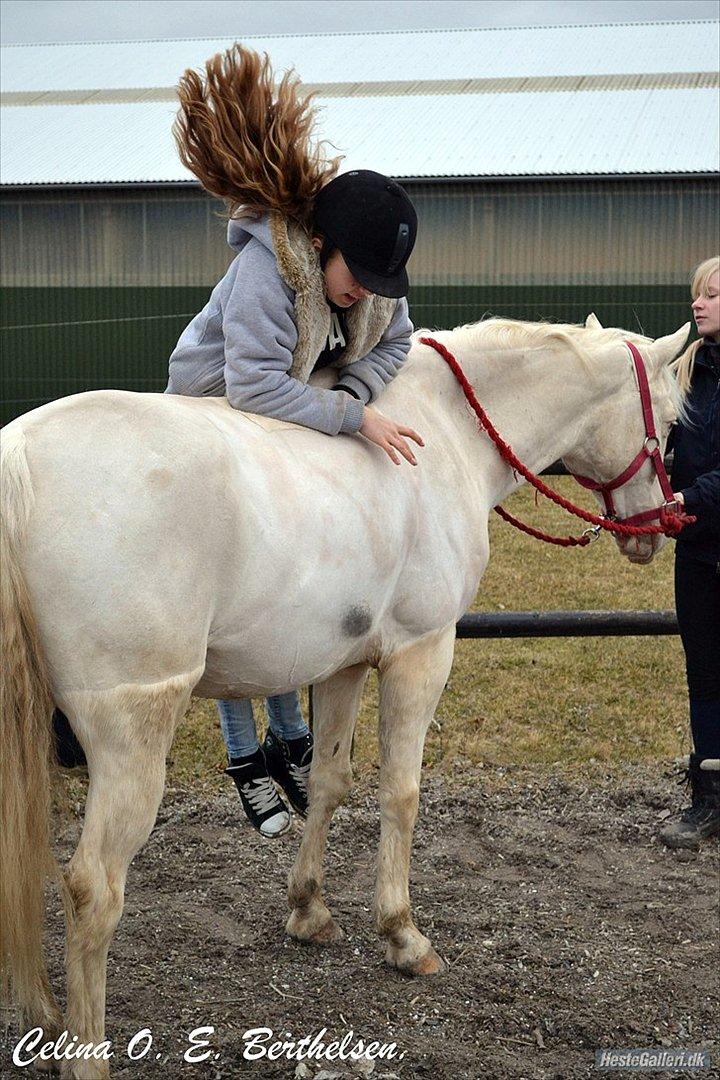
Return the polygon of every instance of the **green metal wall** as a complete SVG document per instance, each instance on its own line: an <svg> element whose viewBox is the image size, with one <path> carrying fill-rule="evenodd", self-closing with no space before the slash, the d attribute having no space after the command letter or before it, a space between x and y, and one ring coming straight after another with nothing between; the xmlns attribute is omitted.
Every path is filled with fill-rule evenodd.
<svg viewBox="0 0 720 1080"><path fill-rule="evenodd" d="M421 219L418 243L411 262L411 314L417 327L448 327L496 314L526 319L580 322L593 309L603 323L660 336L688 320L688 277L693 266L718 250L718 189L711 179L647 180L548 181L508 183L425 183L408 186ZM168 357L183 327L203 305L231 258L216 204L195 188L31 191L4 192L0 207L3 230L1 314L3 369L0 404L2 422L56 397L104 386L157 392L164 388Z"/></svg>

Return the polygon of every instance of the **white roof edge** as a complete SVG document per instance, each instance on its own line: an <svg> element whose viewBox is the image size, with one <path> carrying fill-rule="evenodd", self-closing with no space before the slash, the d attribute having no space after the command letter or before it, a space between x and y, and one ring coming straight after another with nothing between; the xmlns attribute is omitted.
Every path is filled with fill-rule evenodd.
<svg viewBox="0 0 720 1080"><path fill-rule="evenodd" d="M716 178L716 170L701 169L687 171L675 170L664 173L652 170L614 173L576 172L497 174L454 174L405 175L395 172L392 177L402 183L451 182L473 182L496 183L511 181L524 181L543 182L555 180L582 179L594 180L657 179ZM202 188L198 181L192 180L147 180L47 181L33 181L12 183L0 182L0 190L16 190L34 188L44 190L48 188L74 190L89 188L130 188L141 187L150 188L189 187Z"/></svg>
<svg viewBox="0 0 720 1080"><path fill-rule="evenodd" d="M216 41L227 38L239 41L317 37L391 36L395 35L476 32L524 31L531 30L594 28L642 26L701 25L717 25L720 19L673 19L669 20L641 20L622 22L584 23L559 23L469 27L442 27L398 29L378 31L357 30L349 31L323 31L308 33L234 35L229 34L195 37L159 38L103 39L10 43L1 47L7 49L78 45L106 45Z"/></svg>

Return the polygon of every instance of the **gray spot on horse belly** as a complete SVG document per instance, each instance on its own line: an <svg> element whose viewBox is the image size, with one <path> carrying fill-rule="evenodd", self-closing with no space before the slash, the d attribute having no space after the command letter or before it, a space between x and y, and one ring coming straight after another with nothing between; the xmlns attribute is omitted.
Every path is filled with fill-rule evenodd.
<svg viewBox="0 0 720 1080"><path fill-rule="evenodd" d="M348 610L342 621L342 630L345 635L351 637L360 637L366 634L370 629L372 622L372 617L369 611L365 608L361 606L354 606Z"/></svg>

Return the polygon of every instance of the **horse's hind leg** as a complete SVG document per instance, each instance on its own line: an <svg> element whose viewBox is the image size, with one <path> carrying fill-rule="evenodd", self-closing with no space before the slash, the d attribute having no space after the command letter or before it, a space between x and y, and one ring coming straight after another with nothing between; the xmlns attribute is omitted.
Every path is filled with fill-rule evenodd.
<svg viewBox="0 0 720 1080"><path fill-rule="evenodd" d="M364 685L369 668L365 663L341 671L324 682L315 686L313 693L315 742L309 789L309 811L299 852L289 876L289 904L293 910L285 928L290 935L302 941L323 944L338 938L341 934L322 898L323 861L329 826L334 811L347 795L352 781L350 758L353 732Z"/></svg>
<svg viewBox="0 0 720 1080"><path fill-rule="evenodd" d="M78 695L76 716L86 736L83 740L87 751L90 781L82 837L66 871L68 932L67 941L68 1031L83 1043L99 1044L104 1040L106 972L109 943L122 914L126 874L130 862L151 832L162 796L165 777L165 761L177 722L186 708L195 679L177 678L149 686L126 686L110 692ZM63 1076L79 1080L99 1080L109 1074L107 1062L96 1060L77 1060L64 1064Z"/></svg>
<svg viewBox="0 0 720 1080"><path fill-rule="evenodd" d="M444 966L427 939L413 924L409 895L409 873L413 829L418 809L420 776L425 735L451 669L456 628L452 625L435 634L429 635L393 655L380 671L380 787L381 829L375 909L378 931L388 940L386 961L411 975L436 974Z"/></svg>

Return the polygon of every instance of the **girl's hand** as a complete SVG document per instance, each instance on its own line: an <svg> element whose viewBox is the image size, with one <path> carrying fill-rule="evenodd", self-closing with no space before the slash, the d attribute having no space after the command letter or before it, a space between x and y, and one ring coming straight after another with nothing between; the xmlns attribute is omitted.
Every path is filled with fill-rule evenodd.
<svg viewBox="0 0 720 1080"><path fill-rule="evenodd" d="M403 436L410 438L420 446L425 446L422 438L413 430L405 426L398 424L373 408L366 406L364 410L364 419L359 431L364 436L370 441L381 447L397 466L401 463L398 452L412 465L418 464L409 445Z"/></svg>

